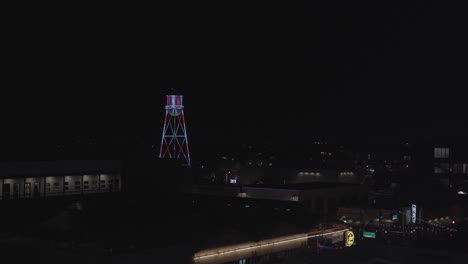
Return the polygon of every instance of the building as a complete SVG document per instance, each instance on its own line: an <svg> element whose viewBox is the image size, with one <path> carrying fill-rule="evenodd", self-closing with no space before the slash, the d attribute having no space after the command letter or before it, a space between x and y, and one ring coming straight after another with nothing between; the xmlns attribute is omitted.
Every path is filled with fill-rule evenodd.
<svg viewBox="0 0 468 264"><path fill-rule="evenodd" d="M200 197L208 196L213 197L219 197L219 199L209 199L218 203L226 202L235 205L245 207L258 207L288 211L298 210L302 212L320 216L329 215L335 215L337 206L367 204L367 185L331 183L302 183L300 184L294 184L272 185L259 184L244 186L192 186L189 192Z"/></svg>
<svg viewBox="0 0 468 264"><path fill-rule="evenodd" d="M318 141L312 145L290 146L276 146L275 148L263 147L256 149L250 146L237 151L232 151L228 154L222 156L215 162L210 170L204 173L201 182L208 184L246 185L259 183L276 184L291 184L317 182L333 182L359 184L364 182L366 175L366 166L359 166L356 152L342 145L336 144L329 144L325 142Z"/></svg>
<svg viewBox="0 0 468 264"><path fill-rule="evenodd" d="M462 145L450 146L452 145L446 144L443 145L439 144L434 146L433 151L433 173L443 182L451 188L465 188L468 182L468 153L467 148Z"/></svg>
<svg viewBox="0 0 468 264"><path fill-rule="evenodd" d="M120 191L122 186L121 173L121 165L119 161L105 160L68 160L64 161L46 161L24 162L12 162L0 163L0 175L1 181L0 196L1 200L32 198L67 195L71 195L107 192L116 192Z"/></svg>

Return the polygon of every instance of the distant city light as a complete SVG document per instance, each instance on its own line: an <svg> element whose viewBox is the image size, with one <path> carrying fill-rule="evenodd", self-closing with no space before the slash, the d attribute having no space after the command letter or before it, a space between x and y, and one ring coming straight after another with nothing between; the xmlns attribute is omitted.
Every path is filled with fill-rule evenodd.
<svg viewBox="0 0 468 264"><path fill-rule="evenodd" d="M230 183L232 184L236 184L237 180L235 179L230 179Z"/></svg>
<svg viewBox="0 0 468 264"><path fill-rule="evenodd" d="M467 193L463 191L458 191L457 194L462 195L466 195Z"/></svg>
<svg viewBox="0 0 468 264"><path fill-rule="evenodd" d="M301 176L308 175L315 176L319 176L321 175L320 172L299 172L298 175Z"/></svg>
<svg viewBox="0 0 468 264"><path fill-rule="evenodd" d="M236 196L241 197L247 197L247 193L243 192L244 193L238 193L238 195Z"/></svg>

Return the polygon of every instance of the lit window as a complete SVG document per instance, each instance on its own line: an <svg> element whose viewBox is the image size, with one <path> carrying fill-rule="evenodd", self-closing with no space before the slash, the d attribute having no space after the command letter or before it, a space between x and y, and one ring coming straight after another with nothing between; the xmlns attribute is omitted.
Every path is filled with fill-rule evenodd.
<svg viewBox="0 0 468 264"><path fill-rule="evenodd" d="M435 166L434 169L434 173L437 174L442 174L445 172L439 167Z"/></svg>
<svg viewBox="0 0 468 264"><path fill-rule="evenodd" d="M434 148L434 157L437 158L449 158L449 148Z"/></svg>
<svg viewBox="0 0 468 264"><path fill-rule="evenodd" d="M454 164L454 173L461 174L468 174L468 164Z"/></svg>

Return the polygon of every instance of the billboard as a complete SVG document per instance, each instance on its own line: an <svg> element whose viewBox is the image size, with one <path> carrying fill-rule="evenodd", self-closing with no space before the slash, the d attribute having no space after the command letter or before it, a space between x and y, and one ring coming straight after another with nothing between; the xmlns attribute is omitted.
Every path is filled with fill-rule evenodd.
<svg viewBox="0 0 468 264"><path fill-rule="evenodd" d="M416 213L417 209L415 204L412 204L411 211L411 221L412 223L416 223Z"/></svg>
<svg viewBox="0 0 468 264"><path fill-rule="evenodd" d="M376 237L375 232L370 232L364 231L363 233L363 237L368 238L374 238Z"/></svg>

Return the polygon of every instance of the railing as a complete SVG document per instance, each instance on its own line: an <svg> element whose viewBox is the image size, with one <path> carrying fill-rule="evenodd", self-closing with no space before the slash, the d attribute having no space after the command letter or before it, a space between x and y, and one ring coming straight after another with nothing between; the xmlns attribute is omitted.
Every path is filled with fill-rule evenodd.
<svg viewBox="0 0 468 264"><path fill-rule="evenodd" d="M291 250L302 248L307 248L308 243L310 242L314 243L315 239L327 237L327 238L331 238L336 235L343 240L344 232L351 230L350 228L341 226L329 226L332 228L326 229L320 229L305 233L262 240L257 242L248 242L226 246L202 250L194 254L193 261L196 264L205 264L226 263L243 259L247 259L253 256L261 256Z"/></svg>
<svg viewBox="0 0 468 264"><path fill-rule="evenodd" d="M9 193L0 195L0 200L9 200L28 199L32 199L46 197L62 196L73 195L89 194L104 193L120 192L120 189L114 188L112 189L107 188L103 189L76 190L68 191L60 191L50 192L26 193L15 194Z"/></svg>

